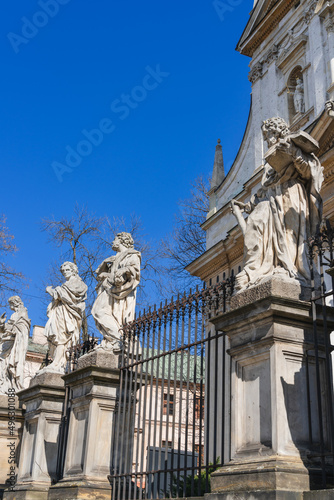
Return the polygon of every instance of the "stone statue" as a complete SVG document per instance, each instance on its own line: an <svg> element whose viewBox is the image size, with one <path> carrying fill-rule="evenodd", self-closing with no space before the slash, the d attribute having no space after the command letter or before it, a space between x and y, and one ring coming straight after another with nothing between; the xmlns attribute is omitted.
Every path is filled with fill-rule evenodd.
<svg viewBox="0 0 334 500"><path fill-rule="evenodd" d="M53 359L52 363L38 372L38 374L48 372L65 373L67 362L67 349L79 342L82 320L85 309L85 301L87 297L86 293L88 288L79 276L77 266L71 262L64 262L60 269L66 281L60 286L55 287L47 286L46 291L52 296L52 301L49 305L47 310L48 320L45 327L45 334L49 340L50 348L49 356Z"/></svg>
<svg viewBox="0 0 334 500"><path fill-rule="evenodd" d="M8 299L9 306L14 312L6 324L6 316L4 312L0 319L0 394L5 394L11 388L17 391L24 389L24 369L26 354L28 346L29 333L31 321L28 317L27 309L25 308L21 298L17 296L13 296Z"/></svg>
<svg viewBox="0 0 334 500"><path fill-rule="evenodd" d="M97 289L98 294L92 309L92 313L97 327L103 337L100 347L115 353L120 352L122 346L120 329L124 323L132 321L134 318L136 298L136 289L140 280L140 272L141 254L134 249L134 243L131 234L124 232L120 232L115 238L112 245L112 249L117 252L116 255L105 259L96 271L99 282Z"/></svg>
<svg viewBox="0 0 334 500"><path fill-rule="evenodd" d="M265 277L276 274L289 278L297 279L302 285L310 286L310 272L307 254L306 239L315 232L317 224L321 221L322 209L322 202L320 191L323 180L323 168L314 153L318 148L318 143L303 130L293 135L282 118L273 118L262 123L263 136L269 147L265 157L267 161L264 167L261 188L246 205L235 200L231 200L231 211L236 216L244 237L244 268L236 277L236 291L260 282ZM249 213L248 218L244 219L242 212Z"/></svg>
<svg viewBox="0 0 334 500"><path fill-rule="evenodd" d="M297 78L296 82L296 86L293 97L294 103L294 105L296 113L304 113L305 111L304 91L304 87L303 82L301 78Z"/></svg>

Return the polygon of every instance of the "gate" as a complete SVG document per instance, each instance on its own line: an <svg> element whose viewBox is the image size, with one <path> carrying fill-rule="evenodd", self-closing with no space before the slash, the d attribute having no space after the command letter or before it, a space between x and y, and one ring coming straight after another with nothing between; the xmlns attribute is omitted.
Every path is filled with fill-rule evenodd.
<svg viewBox="0 0 334 500"><path fill-rule="evenodd" d="M119 398L116 411L115 434L113 442L113 473L109 478L112 484L113 500L170 498L201 496L210 491L210 473L222 465L229 454L229 430L222 427L230 408L230 392L224 379L229 380L229 358L227 354L227 339L224 334L209 328L206 319L225 311L233 286L233 278L212 288L199 290L143 312L131 323L124 327L124 340L126 347L121 358L121 374Z"/></svg>

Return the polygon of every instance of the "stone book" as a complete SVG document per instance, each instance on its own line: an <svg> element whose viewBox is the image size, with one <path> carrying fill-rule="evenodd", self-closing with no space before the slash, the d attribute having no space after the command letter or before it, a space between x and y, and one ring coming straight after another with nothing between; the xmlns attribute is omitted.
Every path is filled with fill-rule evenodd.
<svg viewBox="0 0 334 500"><path fill-rule="evenodd" d="M284 141L280 141L269 148L264 157L267 162L273 167L275 171L280 172L290 164L298 155L292 146ZM315 153L319 148L318 142L305 132L300 130L296 133L290 135L290 139L294 146L306 153Z"/></svg>
<svg viewBox="0 0 334 500"><path fill-rule="evenodd" d="M270 147L264 156L265 159L275 171L279 173L290 164L293 160L293 156L291 151L291 147L285 143L281 142L277 143Z"/></svg>

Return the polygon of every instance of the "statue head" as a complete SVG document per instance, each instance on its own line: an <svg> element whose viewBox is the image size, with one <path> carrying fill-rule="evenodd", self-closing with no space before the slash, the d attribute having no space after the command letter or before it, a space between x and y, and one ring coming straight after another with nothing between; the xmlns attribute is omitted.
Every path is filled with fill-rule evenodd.
<svg viewBox="0 0 334 500"><path fill-rule="evenodd" d="M23 302L19 296L13 296L8 299L8 303L11 309L14 310L18 309L18 308L23 306L24 305Z"/></svg>
<svg viewBox="0 0 334 500"><path fill-rule="evenodd" d="M134 248L134 241L131 234L126 232L122 232L117 234L114 240L112 245L112 249L116 251L120 251L121 250L120 245L121 245L126 248Z"/></svg>
<svg viewBox="0 0 334 500"><path fill-rule="evenodd" d="M264 121L262 125L262 131L264 140L266 141L269 147L277 143L281 139L285 139L290 132L288 125L285 120L279 117L274 117Z"/></svg>
<svg viewBox="0 0 334 500"><path fill-rule="evenodd" d="M66 261L61 265L60 270L67 281L71 276L78 275L78 267L74 263Z"/></svg>

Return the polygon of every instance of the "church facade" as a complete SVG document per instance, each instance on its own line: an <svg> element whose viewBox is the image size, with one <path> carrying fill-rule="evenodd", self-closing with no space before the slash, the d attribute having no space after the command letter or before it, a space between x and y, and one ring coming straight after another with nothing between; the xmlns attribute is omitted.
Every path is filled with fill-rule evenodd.
<svg viewBox="0 0 334 500"><path fill-rule="evenodd" d="M206 231L207 251L187 267L188 271L209 284L213 284L241 271L243 259L243 238L230 207L231 198L246 204L260 186L263 173L263 159L267 149L262 136L262 121L278 116L284 119L292 132L302 130L309 133L320 145L318 156L324 169L324 180L321 193L323 200L323 214L333 222L334 216L333 182L334 178L334 84L334 1L314 0L256 0L236 49L243 55L250 58L250 68L249 77L252 87L251 107L243 139L233 165L226 176L224 170L222 146L219 140L217 144L210 192L210 209L202 228Z"/></svg>

